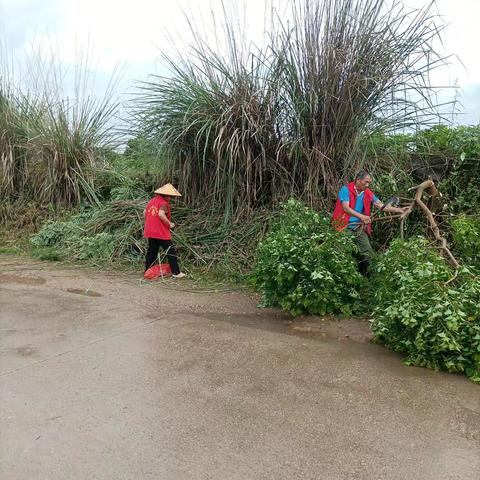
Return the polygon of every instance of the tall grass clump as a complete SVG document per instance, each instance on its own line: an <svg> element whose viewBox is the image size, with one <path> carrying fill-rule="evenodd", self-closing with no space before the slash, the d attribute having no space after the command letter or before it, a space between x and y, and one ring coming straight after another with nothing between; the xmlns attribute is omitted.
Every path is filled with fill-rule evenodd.
<svg viewBox="0 0 480 480"><path fill-rule="evenodd" d="M431 10L432 2L423 8L412 11L405 9L400 2L381 0L332 0L324 2L299 1L293 1L293 27L282 23L276 50L282 58L285 72L283 98L286 102L285 113L294 166L304 175L296 183L307 186L308 201L315 202L318 192L334 197L343 178L351 175L352 169L357 168L362 160L358 147L361 139L376 132L387 132L428 125L440 113L430 95L429 73L444 60L435 53L433 46L441 28ZM374 166L366 159L368 168Z"/></svg>
<svg viewBox="0 0 480 480"><path fill-rule="evenodd" d="M21 99L24 101L19 101L19 97L12 93L11 87L6 80L0 77L0 193L3 199L8 199L13 197L17 191L23 190L26 182L25 176L26 166L26 153L24 147L28 133L28 126L30 119L34 118L36 111L27 99Z"/></svg>
<svg viewBox="0 0 480 480"><path fill-rule="evenodd" d="M245 52L234 34L227 36L228 48L227 56L223 57L200 39L192 47L192 57L182 58L179 62L175 57L163 56L172 71L171 78L153 77L141 86L137 102L138 126L147 136L151 136L162 146L173 172L177 173L181 188L188 190L189 197L195 200L211 196L212 201L218 200L230 207L241 197L249 205L267 203L280 189L278 184L275 190L272 184L275 178L282 178L278 171L285 168L280 157L275 161L281 138L276 129L278 94L278 82L272 82L274 61L266 52L252 47L252 51Z"/></svg>
<svg viewBox="0 0 480 480"><path fill-rule="evenodd" d="M282 18L271 9L271 27L261 47L250 43L234 17L225 10L223 20L214 19L216 40L212 42L198 33L198 28L191 23L192 42L186 51L162 55L171 72L171 77L154 76L140 85L135 104L135 133L154 139L161 145L180 186L194 200L210 200L230 207L268 205L294 195L314 205L328 204L345 176L361 161L358 144L362 135L425 125L438 115L438 109L430 95L429 72L443 63L432 47L441 29L430 5L414 11L406 10L401 3L384 0L332 0L318 1L296 0L290 2L290 14Z"/></svg>
<svg viewBox="0 0 480 480"><path fill-rule="evenodd" d="M112 120L118 107L109 88L104 97L99 99L93 95L89 81L91 74L87 63L80 63L74 73L72 94L66 94L66 78L70 78L55 61L45 58L40 50L27 67L28 76L20 68L20 75L11 73L4 68L0 76L0 195L7 200L33 199L41 204L53 204L59 206L76 206L85 198L92 200L95 196L93 188L94 170L103 160L105 153L115 145ZM27 83L22 77L30 79L31 83Z"/></svg>

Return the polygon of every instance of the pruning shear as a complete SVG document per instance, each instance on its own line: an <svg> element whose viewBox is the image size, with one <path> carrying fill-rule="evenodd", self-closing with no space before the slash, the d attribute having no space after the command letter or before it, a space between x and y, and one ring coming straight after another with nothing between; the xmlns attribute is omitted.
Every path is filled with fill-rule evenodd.
<svg viewBox="0 0 480 480"><path fill-rule="evenodd" d="M399 197L395 196L393 196L388 199L382 206L378 211L374 212L374 214L370 217L371 221L388 206L398 206L400 202L400 201ZM354 225L353 230L357 230L359 228L364 228L364 224L361 222L354 221L350 221L349 220L348 225Z"/></svg>

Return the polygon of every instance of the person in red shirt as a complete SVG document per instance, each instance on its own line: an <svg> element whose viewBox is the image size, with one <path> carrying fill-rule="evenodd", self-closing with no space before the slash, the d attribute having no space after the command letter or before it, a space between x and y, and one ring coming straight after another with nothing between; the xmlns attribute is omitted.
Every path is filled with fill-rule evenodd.
<svg viewBox="0 0 480 480"><path fill-rule="evenodd" d="M181 278L186 275L181 272L176 251L171 239L171 230L176 226L171 220L171 214L170 199L173 197L180 197L181 195L170 182L155 190L155 196L148 203L144 212L145 218L144 233L144 237L148 239L148 248L145 261L145 271L154 265L157 260L158 254L160 247L164 248L174 278Z"/></svg>

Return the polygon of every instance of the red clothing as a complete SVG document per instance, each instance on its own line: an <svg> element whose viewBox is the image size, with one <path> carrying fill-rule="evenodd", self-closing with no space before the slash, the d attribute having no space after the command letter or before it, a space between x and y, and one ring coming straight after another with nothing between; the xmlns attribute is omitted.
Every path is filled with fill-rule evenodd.
<svg viewBox="0 0 480 480"><path fill-rule="evenodd" d="M163 222L159 216L160 207L166 207L166 214L169 221L171 217L171 213L169 201L161 195L157 195L149 201L145 210L145 216L144 237L149 238L154 238L164 240L171 240L171 235L170 228Z"/></svg>
<svg viewBox="0 0 480 480"><path fill-rule="evenodd" d="M348 225L351 216L343 210L343 205L339 198L337 199L332 219L333 227L338 231L344 230ZM372 191L368 188L364 190L364 214L370 217L371 211L371 206L374 195ZM347 185L349 192L349 204L350 208L355 209L357 197L355 187L355 183L353 181ZM371 224L367 224L365 227L365 231L371 236L372 229Z"/></svg>

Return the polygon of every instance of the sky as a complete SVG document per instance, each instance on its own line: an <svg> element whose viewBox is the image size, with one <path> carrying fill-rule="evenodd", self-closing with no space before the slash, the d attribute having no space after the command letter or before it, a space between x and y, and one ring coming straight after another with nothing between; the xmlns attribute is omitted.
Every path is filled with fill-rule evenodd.
<svg viewBox="0 0 480 480"><path fill-rule="evenodd" d="M94 72L96 92L105 89L114 74L116 79L115 88L117 93L128 97L134 89L135 81L146 79L149 74L166 72L159 59L161 51L173 52L171 37L176 48L182 50L188 43L185 14L199 26L211 30L210 12L221 12L221 0L0 0L0 38L3 45L2 50L18 61L27 51L40 48L53 51L66 68L72 67L79 59L88 56L90 69ZM480 10L480 0L437 0L436 7L447 26L443 36L443 44L438 47L444 54L453 55L448 66L432 73L432 84L446 87L459 86L457 97L461 105L456 108L462 113L455 118L458 123L475 124L480 123L480 64L478 52L480 40L479 28ZM245 10L240 16L253 38L260 38L265 27L263 21L266 0L245 0ZM440 93L441 100L452 100L454 95L454 89L446 89ZM422 7L427 0L403 0L408 7ZM227 7L236 4L235 0L223 0ZM31 81L28 75L24 75L25 81Z"/></svg>

